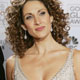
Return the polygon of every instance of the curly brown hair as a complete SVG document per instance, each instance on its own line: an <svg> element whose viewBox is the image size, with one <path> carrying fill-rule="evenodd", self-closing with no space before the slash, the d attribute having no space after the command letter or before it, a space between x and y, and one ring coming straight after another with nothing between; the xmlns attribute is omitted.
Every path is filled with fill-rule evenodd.
<svg viewBox="0 0 80 80"><path fill-rule="evenodd" d="M6 11L7 15L6 13L6 19L9 25L6 31L6 33L10 42L12 46L12 48L16 55L20 55L18 56L22 57L24 56L24 52L34 44L34 40L32 36L27 33L29 32L25 33L27 34L27 38L26 40L24 39L25 31L22 29L21 24L24 24L22 14L22 10L24 6L24 4L28 1L30 0L13 0L14 1L10 3L13 4L7 8ZM64 11L60 6L60 2L56 0L37 0L40 1L44 4L48 11L51 16L53 16L53 20L52 25L53 31L51 32L53 37L55 41L65 46L68 42L67 38L68 36L68 31L70 28L68 25L68 19L67 21L68 17L68 13L64 13ZM63 43L63 39L66 39L65 43L64 41ZM32 1L34 0L31 0Z"/></svg>

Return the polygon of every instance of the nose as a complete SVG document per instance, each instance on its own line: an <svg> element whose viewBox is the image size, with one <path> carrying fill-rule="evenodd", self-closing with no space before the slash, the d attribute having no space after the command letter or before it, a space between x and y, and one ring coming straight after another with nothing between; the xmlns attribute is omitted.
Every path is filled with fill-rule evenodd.
<svg viewBox="0 0 80 80"><path fill-rule="evenodd" d="M34 20L34 23L37 25L39 25L41 22L40 18L37 16L36 16Z"/></svg>

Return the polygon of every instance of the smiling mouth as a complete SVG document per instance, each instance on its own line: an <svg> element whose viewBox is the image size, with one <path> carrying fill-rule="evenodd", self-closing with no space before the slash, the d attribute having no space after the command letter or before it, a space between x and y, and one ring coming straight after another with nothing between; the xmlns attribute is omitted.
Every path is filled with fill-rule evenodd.
<svg viewBox="0 0 80 80"><path fill-rule="evenodd" d="M44 26L42 26L35 29L37 31L42 31L44 28Z"/></svg>

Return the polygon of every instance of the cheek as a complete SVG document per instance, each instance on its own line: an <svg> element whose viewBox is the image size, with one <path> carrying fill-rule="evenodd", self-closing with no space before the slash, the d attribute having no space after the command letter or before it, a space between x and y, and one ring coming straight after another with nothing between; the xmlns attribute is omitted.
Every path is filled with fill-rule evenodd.
<svg viewBox="0 0 80 80"><path fill-rule="evenodd" d="M31 30L32 28L32 23L30 22L25 22L25 23L27 30Z"/></svg>
<svg viewBox="0 0 80 80"><path fill-rule="evenodd" d="M33 34L33 27L30 26L33 26L29 23L26 23L25 26L26 29L30 35Z"/></svg>
<svg viewBox="0 0 80 80"><path fill-rule="evenodd" d="M46 15L44 19L42 19L44 23L45 22L47 24L51 24L50 17L48 14L47 17Z"/></svg>
<svg viewBox="0 0 80 80"><path fill-rule="evenodd" d="M46 20L46 23L48 28L47 28L50 33L51 29L51 21L49 16Z"/></svg>
<svg viewBox="0 0 80 80"><path fill-rule="evenodd" d="M34 30L33 27L29 26L31 25L26 25L28 26L27 29L27 30L30 35L34 34Z"/></svg>
<svg viewBox="0 0 80 80"><path fill-rule="evenodd" d="M27 30L29 34L33 34L34 31L32 27L28 26L27 29Z"/></svg>
<svg viewBox="0 0 80 80"><path fill-rule="evenodd" d="M27 30L30 35L33 36L34 36L34 30L32 28L28 28L28 30Z"/></svg>
<svg viewBox="0 0 80 80"><path fill-rule="evenodd" d="M45 22L45 25L49 28L47 29L51 29L51 24L50 17L47 17L44 22Z"/></svg>

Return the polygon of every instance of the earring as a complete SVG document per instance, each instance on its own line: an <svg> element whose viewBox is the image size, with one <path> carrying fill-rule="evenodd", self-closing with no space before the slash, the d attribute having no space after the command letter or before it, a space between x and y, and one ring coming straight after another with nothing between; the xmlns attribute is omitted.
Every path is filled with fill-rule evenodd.
<svg viewBox="0 0 80 80"><path fill-rule="evenodd" d="M26 29L25 32L24 39L27 39Z"/></svg>
<svg viewBox="0 0 80 80"><path fill-rule="evenodd" d="M52 24L51 25L51 33L53 31Z"/></svg>

